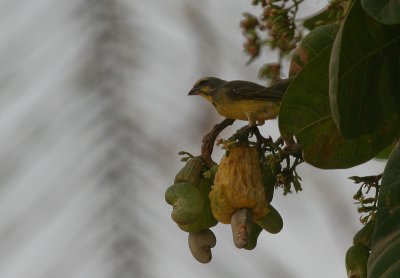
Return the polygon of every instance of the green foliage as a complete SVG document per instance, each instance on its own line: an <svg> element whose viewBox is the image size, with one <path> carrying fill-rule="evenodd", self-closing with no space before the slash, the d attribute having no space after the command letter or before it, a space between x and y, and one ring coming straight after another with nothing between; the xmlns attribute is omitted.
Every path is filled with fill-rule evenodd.
<svg viewBox="0 0 400 278"><path fill-rule="evenodd" d="M333 168L337 166L332 157L336 153L332 148L336 146L338 137L330 113L327 86L328 88L328 78L327 73L331 44L320 44L314 59L308 61L308 63L292 82L287 91L282 101L279 116L279 126L281 134L284 138L289 138L294 135L299 143L302 147L304 161L320 168ZM319 27L312 32L321 32L320 28L327 29L324 27ZM331 143L328 138L332 139Z"/></svg>
<svg viewBox="0 0 400 278"><path fill-rule="evenodd" d="M400 149L397 145L388 161L383 174L382 183L378 200L378 208L376 218L376 226L372 240L371 254L368 263L368 278L393 277L400 277L400 267L399 263L400 257L400 174Z"/></svg>
<svg viewBox="0 0 400 278"><path fill-rule="evenodd" d="M358 0L350 10L339 30L332 50L330 62L330 100L333 118L344 138L353 139L359 136L373 134L381 127L385 127L382 136L390 136L386 129L391 129L393 125L399 125L400 97L398 93L400 89L400 61L399 57L400 49L400 27L386 26L372 20L362 9ZM396 133L391 133L392 137L388 144L395 138Z"/></svg>
<svg viewBox="0 0 400 278"><path fill-rule="evenodd" d="M343 138L333 120L330 108L328 91L329 85L329 76L328 71L331 47L335 38L336 25L328 25L314 29L308 36L314 37L314 42L309 44L314 53L314 59L310 59L307 64L290 85L282 102L279 117L279 125L282 136L288 138L294 135L302 148L304 161L319 168L329 169L334 168L348 168L365 162L376 156L381 150L391 143L398 131L393 128L382 127L377 131L370 135L361 136L353 140Z"/></svg>
<svg viewBox="0 0 400 278"><path fill-rule="evenodd" d="M372 17L379 22L383 24L400 24L400 2L397 0L362 0L362 5L365 11Z"/></svg>

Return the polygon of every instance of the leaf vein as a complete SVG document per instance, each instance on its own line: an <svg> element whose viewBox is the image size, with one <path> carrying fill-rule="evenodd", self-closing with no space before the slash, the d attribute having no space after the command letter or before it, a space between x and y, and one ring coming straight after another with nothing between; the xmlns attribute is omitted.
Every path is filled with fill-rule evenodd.
<svg viewBox="0 0 400 278"><path fill-rule="evenodd" d="M311 112L309 113L313 114L318 117L321 117L321 115L320 115L314 110L309 107L305 106L303 106L296 104L289 104L285 106L288 107L292 107L302 109L300 110Z"/></svg>
<svg viewBox="0 0 400 278"><path fill-rule="evenodd" d="M331 117L331 115L327 115L327 116L321 118L316 121L314 121L300 129L295 133L298 134L303 132L312 127L325 121L330 119Z"/></svg>
<svg viewBox="0 0 400 278"><path fill-rule="evenodd" d="M381 47L379 47L370 52L365 55L361 56L359 60L355 63L347 68L347 70L343 71L341 75L340 75L338 79L340 80L345 77L353 71L358 65L366 60L371 58L371 56L372 56L379 52L384 50L384 48L385 48L400 40L400 37L396 37L383 44L381 44Z"/></svg>

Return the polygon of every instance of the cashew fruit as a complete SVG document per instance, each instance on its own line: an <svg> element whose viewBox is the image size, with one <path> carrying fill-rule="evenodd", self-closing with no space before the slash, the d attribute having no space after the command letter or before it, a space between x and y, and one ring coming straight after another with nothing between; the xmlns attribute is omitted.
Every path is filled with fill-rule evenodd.
<svg viewBox="0 0 400 278"><path fill-rule="evenodd" d="M366 278L367 276L367 263L369 255L369 249L362 245L357 245L354 245L347 250L345 258L345 262L347 274L348 278Z"/></svg>
<svg viewBox="0 0 400 278"><path fill-rule="evenodd" d="M199 189L193 185L187 182L178 182L168 188L165 193L165 199L167 203L173 206L173 210L171 214L172 219L179 225L185 225L193 223L202 215L205 205L204 199Z"/></svg>
<svg viewBox="0 0 400 278"><path fill-rule="evenodd" d="M175 178L174 183L183 182L188 182L195 186L196 186L203 170L203 162L200 158L194 157L187 161L185 165L177 174Z"/></svg>
<svg viewBox="0 0 400 278"><path fill-rule="evenodd" d="M233 239L234 243L237 248L243 248L247 250L251 250L255 248L257 244L257 239L263 228L253 222L252 215L250 210L245 208L246 209L240 209L236 210L234 214L232 215L231 224Z"/></svg>
<svg viewBox="0 0 400 278"><path fill-rule="evenodd" d="M263 229L258 225L256 223L252 223L252 228L251 226L250 232L248 236L248 241L244 249L249 250L251 250L255 248L256 247L258 238L260 234Z"/></svg>
<svg viewBox="0 0 400 278"><path fill-rule="evenodd" d="M245 145L239 145L231 148L228 155L225 155L220 162L209 197L210 197L212 213L217 220L225 224L230 224L232 215L237 209L246 208L251 210L255 221L261 219L268 211L266 204L266 199L265 192L262 181L262 171L259 154L257 148Z"/></svg>
<svg viewBox="0 0 400 278"><path fill-rule="evenodd" d="M371 245L372 237L375 227L375 222L374 220L370 220L367 224L365 224L363 228L362 228L354 235L353 242L354 245L360 244L366 247L370 250L371 249Z"/></svg>
<svg viewBox="0 0 400 278"><path fill-rule="evenodd" d="M178 224L179 227L184 231L192 233L195 233L208 228L215 226L218 222L214 217L211 211L210 205L210 201L208 197L211 190L212 180L206 178L200 177L198 184L198 189L201 194L203 201L203 208L201 213L198 217L193 223L187 224Z"/></svg>
<svg viewBox="0 0 400 278"><path fill-rule="evenodd" d="M268 232L274 234L278 233L282 230L283 226L283 221L281 216L279 213L272 205L268 204L267 207L269 211L266 215L256 222L257 224Z"/></svg>
<svg viewBox="0 0 400 278"><path fill-rule="evenodd" d="M213 248L216 244L216 238L214 234L211 230L207 229L206 229L196 233L189 233L188 240L188 242L189 248L194 258L198 261L202 263L207 263L211 261L212 257L211 248Z"/></svg>
<svg viewBox="0 0 400 278"><path fill-rule="evenodd" d="M249 241L250 235L252 231L251 230L253 226L252 212L248 209L247 208L243 208L235 211L231 218L231 225L234 244L237 248L242 248L246 247Z"/></svg>

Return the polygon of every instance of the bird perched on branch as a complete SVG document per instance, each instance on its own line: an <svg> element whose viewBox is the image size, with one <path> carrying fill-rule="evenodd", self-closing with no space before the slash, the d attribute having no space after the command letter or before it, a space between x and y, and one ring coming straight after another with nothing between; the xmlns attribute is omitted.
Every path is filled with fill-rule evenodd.
<svg viewBox="0 0 400 278"><path fill-rule="evenodd" d="M265 87L252 82L236 80L234 81L227 81L214 77L205 77L196 82L188 95L200 95L210 102L215 108L219 114L227 118L249 121L249 126L260 125L264 124L265 120L276 118L278 114L281 100L286 90L290 83L290 79L281 80L270 87Z"/></svg>

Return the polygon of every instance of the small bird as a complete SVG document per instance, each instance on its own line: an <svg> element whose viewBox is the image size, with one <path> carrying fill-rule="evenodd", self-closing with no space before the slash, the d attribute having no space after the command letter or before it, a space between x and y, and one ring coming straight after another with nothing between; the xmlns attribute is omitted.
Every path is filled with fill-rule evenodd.
<svg viewBox="0 0 400 278"><path fill-rule="evenodd" d="M249 126L260 125L264 124L265 120L276 118L278 114L281 100L286 90L290 83L290 79L284 79L276 83L270 87L265 87L252 82L236 80L234 81L227 81L214 77L207 77L199 79L190 91L188 95L200 95L210 102L215 108L219 114L227 118L249 121Z"/></svg>

